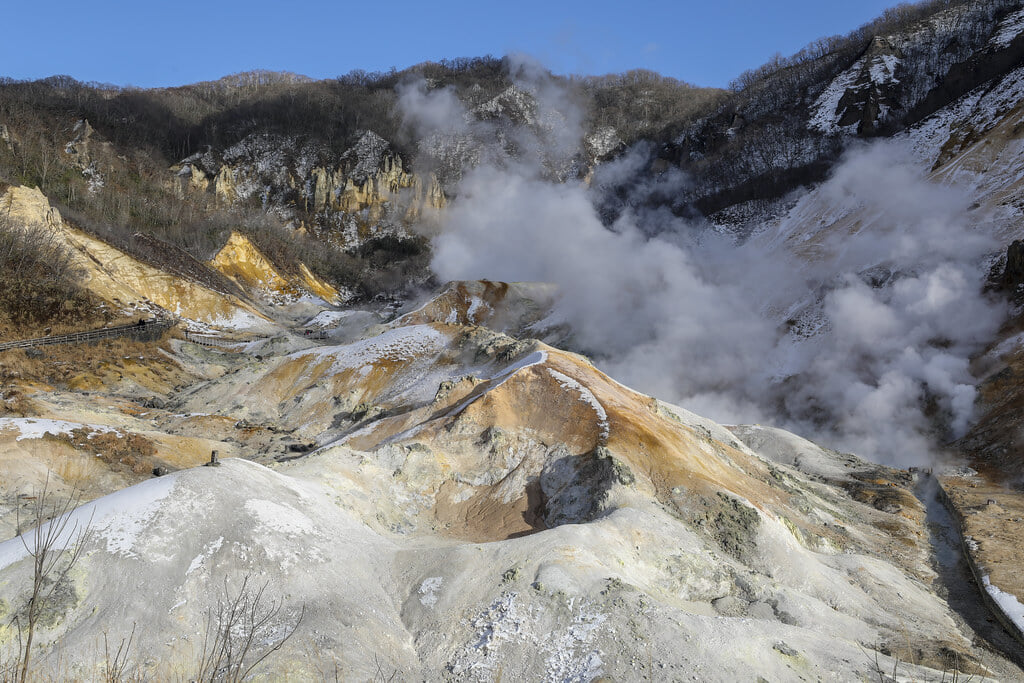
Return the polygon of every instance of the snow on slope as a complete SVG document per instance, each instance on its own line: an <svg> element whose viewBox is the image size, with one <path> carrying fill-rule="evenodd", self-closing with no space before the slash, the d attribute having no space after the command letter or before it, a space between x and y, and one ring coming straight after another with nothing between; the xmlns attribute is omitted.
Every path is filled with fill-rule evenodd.
<svg viewBox="0 0 1024 683"><path fill-rule="evenodd" d="M117 429L101 425L42 418L22 418L0 417L0 431L13 430L17 432L16 441L41 438L48 433L53 435L68 434L75 430L84 428L92 432L111 432L120 433Z"/></svg>
<svg viewBox="0 0 1024 683"><path fill-rule="evenodd" d="M106 553L135 557L134 546L141 532L153 518L161 503L171 492L174 482L172 477L153 479L80 506L67 518L61 534L54 539L54 548L65 549L77 542L81 534L87 530L92 537L89 543L94 544L102 539ZM37 536L29 531L23 538L16 538L0 543L0 571L27 557L36 547ZM42 525L41 537L45 537L47 528L55 522L48 522Z"/></svg>
<svg viewBox="0 0 1024 683"><path fill-rule="evenodd" d="M336 373L346 369L361 368L374 363L412 361L438 352L446 346L447 338L429 326L422 325L390 329L377 336L348 345L324 347L311 351L302 351L292 354L289 359L307 361L312 358L331 360L331 372Z"/></svg>
<svg viewBox="0 0 1024 683"><path fill-rule="evenodd" d="M1024 606L1015 595L1003 591L991 583L989 575L983 576L984 589L1000 607L1005 615L1017 629L1019 633L1024 633Z"/></svg>
<svg viewBox="0 0 1024 683"><path fill-rule="evenodd" d="M367 455L336 447L274 472L244 461L227 460L218 468L197 468L135 486L79 509L76 518L93 518L97 530L74 578L75 597L54 625L43 630L44 643L59 638L62 670L80 676L91 670L96 623L116 636L132 622L146 625L135 633L145 673L158 678L188 672L209 605L217 600L224 582L235 589L247 575L284 606L274 623L280 634L306 608L296 636L262 669L265 675L332 675L336 663L345 677L371 677L379 664L407 679L491 681L497 673L530 680L585 680L602 674L623 680L642 675L676 677L695 673L705 680L734 680L754 671L776 678L788 676L795 655L810 676L839 671L864 676L871 668L858 642L875 642L886 633L959 643L954 624L943 605L921 582L870 556L820 554L806 549L780 524L766 518L752 557L763 557L769 572L736 560L658 506L637 502L587 524L570 524L529 536L485 544L461 543L383 529L376 519L401 503L403 485ZM0 544L0 597L13 602L28 575L20 540ZM622 632L651 656L647 662L622 656ZM919 680L939 680L940 672L906 665ZM857 516L856 503L833 501ZM123 512L128 523L112 523Z"/></svg>
<svg viewBox="0 0 1024 683"><path fill-rule="evenodd" d="M990 45L999 48L1005 48L1024 31L1024 9L1020 9L1008 15L998 26L990 41Z"/></svg>

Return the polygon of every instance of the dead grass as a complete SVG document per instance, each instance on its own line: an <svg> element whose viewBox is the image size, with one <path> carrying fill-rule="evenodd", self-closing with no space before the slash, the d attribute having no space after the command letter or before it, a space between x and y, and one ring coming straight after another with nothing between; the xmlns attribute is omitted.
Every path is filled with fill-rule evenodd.
<svg viewBox="0 0 1024 683"><path fill-rule="evenodd" d="M141 342L126 338L103 340L94 343L45 346L34 350L16 349L0 352L0 384L7 386L42 384L50 387L84 389L99 389L127 378L158 391L167 389L180 383L183 370L159 350L167 350L168 336L159 342Z"/></svg>
<svg viewBox="0 0 1024 683"><path fill-rule="evenodd" d="M48 435L45 437L69 444L78 451L84 453L93 453L113 471L119 471L137 475L142 475L152 471L155 465L156 446L152 440L140 434L128 432L97 432L87 428L77 428L69 434ZM67 457L66 467L71 477L82 477L88 474L89 468L77 462L75 458Z"/></svg>

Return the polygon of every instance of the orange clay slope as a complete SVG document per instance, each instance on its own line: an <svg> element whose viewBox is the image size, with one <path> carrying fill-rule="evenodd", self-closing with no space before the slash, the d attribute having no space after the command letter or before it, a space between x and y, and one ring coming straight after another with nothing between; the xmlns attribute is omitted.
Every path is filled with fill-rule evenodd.
<svg viewBox="0 0 1024 683"><path fill-rule="evenodd" d="M431 503L440 530L477 541L531 532L556 522L538 486L563 470L590 487L590 471L614 473L588 496L600 500L614 488L620 504L651 501L689 519L714 518L724 507L752 507L783 524L802 542L832 548L849 547L850 540L821 517L802 512L780 469L752 452L721 426L667 405L617 383L582 357L532 340L522 340L478 326L442 323L400 324L417 318L411 315L375 330L376 334L348 345L309 348L283 357L264 372L197 393L186 408L201 412L214 403L236 416L279 422L295 430L297 436L370 454L368 462L402 461L394 475L408 477ZM886 533L908 538L908 548L917 544L907 528L922 513L911 495L893 495L901 500L896 514L885 515ZM595 507L580 518L601 512Z"/></svg>

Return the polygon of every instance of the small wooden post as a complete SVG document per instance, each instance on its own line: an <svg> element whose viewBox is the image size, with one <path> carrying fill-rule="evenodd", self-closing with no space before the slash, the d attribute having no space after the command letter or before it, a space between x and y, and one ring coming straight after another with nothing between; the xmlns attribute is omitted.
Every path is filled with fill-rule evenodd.
<svg viewBox="0 0 1024 683"><path fill-rule="evenodd" d="M209 463L206 464L209 466L219 466L220 464L218 460L218 450L211 450L211 458Z"/></svg>

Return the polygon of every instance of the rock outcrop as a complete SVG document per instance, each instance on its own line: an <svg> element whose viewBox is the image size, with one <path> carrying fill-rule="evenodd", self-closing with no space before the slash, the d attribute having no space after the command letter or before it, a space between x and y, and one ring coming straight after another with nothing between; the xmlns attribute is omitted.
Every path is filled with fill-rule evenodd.
<svg viewBox="0 0 1024 683"><path fill-rule="evenodd" d="M352 148L336 158L317 146L278 136L258 135L248 137L219 155L209 150L189 157L171 168L177 192L212 193L221 202L228 205L258 199L266 206L273 206L346 249L357 249L367 238L384 234L405 234L405 226L415 221L430 220L432 215L446 205L446 196L435 174L412 174L388 142L368 130Z"/></svg>
<svg viewBox="0 0 1024 683"><path fill-rule="evenodd" d="M1000 285L1001 284L1004 289L1012 293L1017 293L1024 284L1024 241L1018 240L1014 240L1007 249L1006 259Z"/></svg>
<svg viewBox="0 0 1024 683"><path fill-rule="evenodd" d="M269 319L249 304L234 296L216 291L194 281L170 274L156 267L138 260L102 241L68 225L40 191L20 186L13 186L6 189L0 197L0 211L28 229L43 231L47 239L53 239L65 246L84 286L101 299L111 303L116 309L128 311L146 311L158 307L173 315L203 324L231 328L259 328L271 325Z"/></svg>
<svg viewBox="0 0 1024 683"><path fill-rule="evenodd" d="M210 266L218 271L248 291L277 303L282 303L309 295L315 296L332 305L340 304L344 298L338 290L315 276L304 264L299 264L298 273L293 277L283 275L267 257L248 238L237 231L233 231L224 245L210 262Z"/></svg>

